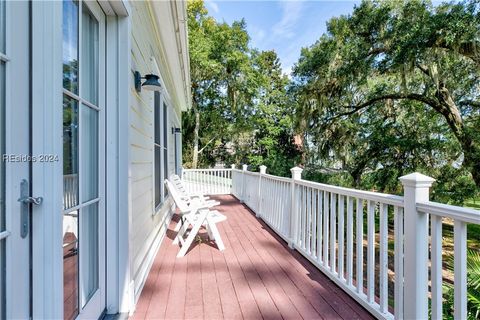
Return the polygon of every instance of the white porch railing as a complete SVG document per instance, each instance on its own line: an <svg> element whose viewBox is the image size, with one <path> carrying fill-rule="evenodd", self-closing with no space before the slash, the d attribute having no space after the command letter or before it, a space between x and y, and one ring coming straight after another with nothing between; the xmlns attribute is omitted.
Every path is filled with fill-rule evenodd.
<svg viewBox="0 0 480 320"><path fill-rule="evenodd" d="M78 174L71 174L67 175L63 175L63 208L70 208L75 206L78 205Z"/></svg>
<svg viewBox="0 0 480 320"><path fill-rule="evenodd" d="M226 194L230 194L231 192L232 184L231 169L189 169L182 171L182 179L188 191L194 193L200 192L211 195Z"/></svg>
<svg viewBox="0 0 480 320"><path fill-rule="evenodd" d="M442 218L449 218L454 220L454 299L455 319L466 319L467 302L466 267L466 223L480 224L480 212L476 210L429 202L429 189L434 180L426 176L416 173L400 178L405 190L404 197L345 188L312 182L301 179L302 168L292 168L292 178L284 178L266 174L266 168L262 166L259 173L249 172L245 164L242 170L226 169L184 170L183 177L190 190L207 194L232 194L247 205L256 215L264 221L293 248L297 250L357 301L379 319L442 319ZM429 299L431 304L431 313L429 313Z"/></svg>

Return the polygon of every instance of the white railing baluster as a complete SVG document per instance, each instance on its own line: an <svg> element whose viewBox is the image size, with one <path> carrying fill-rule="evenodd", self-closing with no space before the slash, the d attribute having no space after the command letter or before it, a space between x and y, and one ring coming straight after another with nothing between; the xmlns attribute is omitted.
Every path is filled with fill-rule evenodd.
<svg viewBox="0 0 480 320"><path fill-rule="evenodd" d="M443 271L442 262L442 218L437 216L432 215L431 218L431 309L432 319L442 319L443 315L442 286L442 269Z"/></svg>
<svg viewBox="0 0 480 320"><path fill-rule="evenodd" d="M324 267L328 268L329 266L329 194L328 192L324 192L324 197L323 202L324 200L323 221L323 259Z"/></svg>
<svg viewBox="0 0 480 320"><path fill-rule="evenodd" d="M228 174L227 170L223 170L222 173L222 192L221 190L222 194L228 193L227 192L227 174Z"/></svg>
<svg viewBox="0 0 480 320"><path fill-rule="evenodd" d="M306 222L307 202L307 187L303 187L302 190L302 200L301 221L301 227L300 231L301 237L300 244L302 249L306 248L305 240L306 242Z"/></svg>
<svg viewBox="0 0 480 320"><path fill-rule="evenodd" d="M285 194L284 192L285 198L288 198L287 204L284 211L283 226L283 230L285 235L287 235L289 232L289 222L288 218L290 215L290 209L292 205L294 199L293 198L288 196L290 193L290 184L285 182L284 181Z"/></svg>
<svg viewBox="0 0 480 320"><path fill-rule="evenodd" d="M273 217L273 221L275 225L278 225L279 220L278 203L278 184L279 183L275 182L273 184L273 199L277 200L273 203L272 208L274 213Z"/></svg>
<svg viewBox="0 0 480 320"><path fill-rule="evenodd" d="M380 290L380 311L385 314L388 310L388 205L381 203L379 208L380 220L380 230L379 253L379 262L380 276L379 280Z"/></svg>
<svg viewBox="0 0 480 320"><path fill-rule="evenodd" d="M338 201L338 257L338 274L340 279L345 279L344 274L344 203L345 199L343 195L340 195Z"/></svg>
<svg viewBox="0 0 480 320"><path fill-rule="evenodd" d="M455 220L454 225L454 319L459 320L467 319L467 254L466 250L467 244L467 226L465 222Z"/></svg>
<svg viewBox="0 0 480 320"><path fill-rule="evenodd" d="M368 201L367 204L367 267L367 297L369 302L373 304L375 293L375 203L372 201Z"/></svg>
<svg viewBox="0 0 480 320"><path fill-rule="evenodd" d="M317 198L318 192L317 190L312 188L312 225L311 229L312 233L312 255L315 260L319 259L318 258L317 245L317 239L318 235L317 230Z"/></svg>
<svg viewBox="0 0 480 320"><path fill-rule="evenodd" d="M318 202L317 206L318 214L317 220L318 222L317 233L318 237L317 241L318 259L321 264L324 264L323 255L323 238L324 240L323 231L323 205L324 191L319 191L318 194Z"/></svg>
<svg viewBox="0 0 480 320"><path fill-rule="evenodd" d="M347 244L346 248L347 252L346 251L347 269L347 283L350 287L354 281L352 281L353 277L353 198L348 196L347 209Z"/></svg>
<svg viewBox="0 0 480 320"><path fill-rule="evenodd" d="M306 217L306 225L305 232L306 234L305 239L306 237L305 249L307 253L311 254L311 216L310 218L311 212L311 207L312 209L311 202L311 188L307 188L307 196Z"/></svg>
<svg viewBox="0 0 480 320"><path fill-rule="evenodd" d="M403 319L404 307L404 239L404 225L403 208L398 208L400 207L396 206L394 208L394 265L395 273L394 296L394 307L395 319Z"/></svg>
<svg viewBox="0 0 480 320"><path fill-rule="evenodd" d="M330 205L330 269L334 274L336 271L336 194L332 193L331 192Z"/></svg>
<svg viewBox="0 0 480 320"><path fill-rule="evenodd" d="M356 201L356 275L357 293L364 295L363 294L363 235L363 200L357 198Z"/></svg>

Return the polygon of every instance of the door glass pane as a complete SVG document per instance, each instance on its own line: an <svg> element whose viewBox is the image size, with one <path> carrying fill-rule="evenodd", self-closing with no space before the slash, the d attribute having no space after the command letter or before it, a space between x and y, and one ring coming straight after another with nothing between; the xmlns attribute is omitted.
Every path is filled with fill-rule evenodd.
<svg viewBox="0 0 480 320"><path fill-rule="evenodd" d="M5 154L5 110L6 106L5 103L5 64L0 61L0 154L3 155ZM5 183L5 161L0 161L0 231L5 231L5 214L4 209L5 189L4 187Z"/></svg>
<svg viewBox="0 0 480 320"><path fill-rule="evenodd" d="M5 153L5 88L5 64L0 62L0 154L4 155ZM6 317L5 312L6 300L5 284L6 280L5 249L5 240L0 240L0 295L1 299L0 304L0 318L5 319ZM5 162L1 160L0 165L0 231L5 231Z"/></svg>
<svg viewBox="0 0 480 320"><path fill-rule="evenodd" d="M99 260L98 253L99 242L98 235L99 231L98 214L98 203L93 204L85 207L80 210L80 223L81 227L80 244L80 260L82 273L80 291L81 289L81 306L83 308L98 288L98 276L99 270L98 266Z"/></svg>
<svg viewBox="0 0 480 320"><path fill-rule="evenodd" d="M5 45L6 39L5 40L6 31L5 33L6 19L5 6L5 2L4 0L0 0L0 52L5 53Z"/></svg>
<svg viewBox="0 0 480 320"><path fill-rule="evenodd" d="M81 83L82 97L95 105L98 103L98 45L99 38L98 33L98 23L93 15L88 8L86 4L83 4L82 9L82 41L81 46L82 50L81 77Z"/></svg>
<svg viewBox="0 0 480 320"><path fill-rule="evenodd" d="M82 104L81 120L82 130L81 128L82 136L81 156L82 166L82 203L98 197L98 144L98 111L83 105Z"/></svg>
<svg viewBox="0 0 480 320"><path fill-rule="evenodd" d="M68 90L78 95L78 2L76 1L67 0L63 2L63 87Z"/></svg>
<svg viewBox="0 0 480 320"><path fill-rule="evenodd" d="M64 94L63 101L63 172L64 176L63 180L64 186L63 209L67 209L76 206L78 203L78 102Z"/></svg>
<svg viewBox="0 0 480 320"><path fill-rule="evenodd" d="M63 219L63 262L64 274L63 272L64 280L64 319L74 319L78 313L78 277L79 273L78 262L78 212L76 209L75 211L64 214Z"/></svg>

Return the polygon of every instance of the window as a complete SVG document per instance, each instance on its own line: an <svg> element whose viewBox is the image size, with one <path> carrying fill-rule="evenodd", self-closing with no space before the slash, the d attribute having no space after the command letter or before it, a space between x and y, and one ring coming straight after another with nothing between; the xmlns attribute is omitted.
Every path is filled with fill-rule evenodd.
<svg viewBox="0 0 480 320"><path fill-rule="evenodd" d="M160 105L161 101L159 92L155 91L154 96L154 107L155 129L154 148L154 160L155 182L155 209L162 203L161 198L163 187L163 181L161 171L161 153L162 149L161 142L161 115Z"/></svg>
<svg viewBox="0 0 480 320"><path fill-rule="evenodd" d="M164 179L168 179L168 111L167 106L164 102L163 107L163 157L164 165L163 167ZM166 198L168 194L167 188L164 187L164 193L163 191L164 198Z"/></svg>
<svg viewBox="0 0 480 320"><path fill-rule="evenodd" d="M154 173L155 181L154 180L155 188L155 208L158 208L164 201L168 194L167 189L164 184L164 180L168 178L168 108L165 102L162 103L160 93L155 91L154 102L155 133L154 144L154 167L155 175Z"/></svg>

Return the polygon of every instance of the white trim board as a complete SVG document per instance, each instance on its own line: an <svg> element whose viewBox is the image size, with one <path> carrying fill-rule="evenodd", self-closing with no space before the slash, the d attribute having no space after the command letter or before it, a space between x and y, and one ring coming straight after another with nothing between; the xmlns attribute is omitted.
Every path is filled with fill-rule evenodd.
<svg viewBox="0 0 480 320"><path fill-rule="evenodd" d="M150 247L147 254L143 260L136 277L133 285L134 287L133 289L135 293L134 296L134 302L135 307L139 299L144 286L151 269L154 261L163 242L166 235L166 232L171 221L173 215L171 210L172 204L168 203L169 208L166 210L170 211L165 216L156 234L155 238ZM129 314L133 314L136 308L132 308Z"/></svg>

